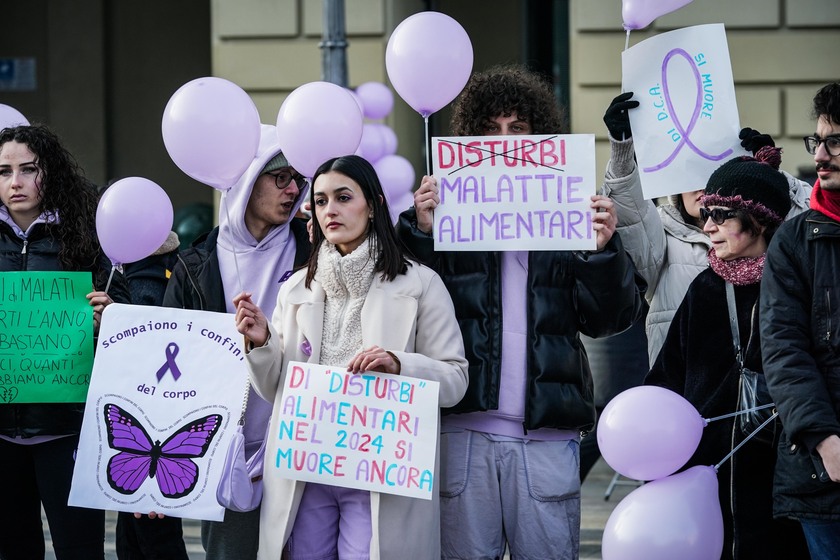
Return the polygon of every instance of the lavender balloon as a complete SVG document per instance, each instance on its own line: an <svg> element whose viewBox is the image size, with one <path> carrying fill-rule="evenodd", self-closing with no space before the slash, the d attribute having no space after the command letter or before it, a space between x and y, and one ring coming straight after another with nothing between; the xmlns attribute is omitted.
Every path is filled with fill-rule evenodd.
<svg viewBox="0 0 840 560"><path fill-rule="evenodd" d="M0 130L7 128L24 125L28 126L30 124L26 117L16 109L8 105L0 104Z"/></svg>
<svg viewBox="0 0 840 560"><path fill-rule="evenodd" d="M108 256L114 265L126 264L140 260L150 255L160 247L168 236L173 224L173 208L169 197L159 185L143 177L127 177L112 184L101 196L96 213L96 231L104 253Z"/></svg>
<svg viewBox="0 0 840 560"><path fill-rule="evenodd" d="M391 34L386 49L386 68L391 84L405 102L425 118L439 110L454 99L461 91L469 78L473 63L473 51L470 39L463 27L453 18L439 12L428 11L415 14L402 21Z"/></svg>
<svg viewBox="0 0 840 560"><path fill-rule="evenodd" d="M723 520L718 497L718 484L717 475L713 468L708 466L695 466L683 472L645 484L628 494L614 509L604 528L602 544L602 556L604 560L716 560L720 558L723 548Z"/></svg>
<svg viewBox="0 0 840 560"><path fill-rule="evenodd" d="M364 116L370 119L381 119L387 116L392 110L394 101L393 95L390 89L384 84L377 82L367 82L358 86L355 92L362 104Z"/></svg>
<svg viewBox="0 0 840 560"><path fill-rule="evenodd" d="M605 461L617 472L629 478L640 480L653 480L668 476L684 465L695 451L702 436L705 422L693 405L680 395L670 390L655 386L637 386L622 392L607 404L598 421L597 438L600 450Z"/></svg>
<svg viewBox="0 0 840 560"><path fill-rule="evenodd" d="M319 81L305 84L295 89L283 102L277 116L277 132L279 142L284 154L292 167L305 176L311 178L320 165L331 158L355 153L359 146L362 135L363 121L362 112L352 93L348 90L332 83Z"/></svg>
<svg viewBox="0 0 840 560"><path fill-rule="evenodd" d="M389 155L381 158L373 164L373 166L381 183L387 199L389 206L398 201L403 200L406 194L411 194L411 190L415 180L415 172L413 167L407 159L398 155Z"/></svg>
<svg viewBox="0 0 840 560"><path fill-rule="evenodd" d="M693 0L622 0L622 13L624 25L624 29L629 30L641 29L648 26L655 19L661 16L674 11L690 3Z"/></svg>
<svg viewBox="0 0 840 560"><path fill-rule="evenodd" d="M225 191L232 187L252 161L258 150L260 135L260 117L255 105L246 92L230 81L213 77L206 77L193 80L180 87L172 96L165 107L162 122L162 132L164 144L173 162L187 175L218 190Z"/></svg>
<svg viewBox="0 0 840 560"><path fill-rule="evenodd" d="M385 139L376 125L369 123L364 124L360 143L356 153L368 161L373 164L385 154Z"/></svg>

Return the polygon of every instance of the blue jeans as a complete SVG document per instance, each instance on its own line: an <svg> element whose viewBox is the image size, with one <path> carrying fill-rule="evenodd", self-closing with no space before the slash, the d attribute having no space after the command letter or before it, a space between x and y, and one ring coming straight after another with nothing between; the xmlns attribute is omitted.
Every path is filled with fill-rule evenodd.
<svg viewBox="0 0 840 560"><path fill-rule="evenodd" d="M839 550L840 552L840 521L804 519L799 519L808 545L812 560L832 560L836 558Z"/></svg>

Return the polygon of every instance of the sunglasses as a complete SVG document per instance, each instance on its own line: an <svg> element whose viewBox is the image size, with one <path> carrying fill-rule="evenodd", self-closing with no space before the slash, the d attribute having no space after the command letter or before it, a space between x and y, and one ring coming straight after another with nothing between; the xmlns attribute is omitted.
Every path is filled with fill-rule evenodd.
<svg viewBox="0 0 840 560"><path fill-rule="evenodd" d="M717 225L722 225L726 220L737 217L737 210L717 208L710 210L704 207L700 207L700 216L703 223L704 223L710 218Z"/></svg>

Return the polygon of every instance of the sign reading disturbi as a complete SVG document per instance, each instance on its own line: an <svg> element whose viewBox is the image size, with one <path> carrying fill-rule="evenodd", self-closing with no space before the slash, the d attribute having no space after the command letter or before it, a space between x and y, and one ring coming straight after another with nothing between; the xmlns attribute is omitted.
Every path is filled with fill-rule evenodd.
<svg viewBox="0 0 840 560"><path fill-rule="evenodd" d="M596 246L596 237L592 227L590 196L596 193L594 134L575 135L530 135L433 138L433 172L438 181L440 202L435 210L434 233L435 250L466 251L575 250L593 250Z"/></svg>

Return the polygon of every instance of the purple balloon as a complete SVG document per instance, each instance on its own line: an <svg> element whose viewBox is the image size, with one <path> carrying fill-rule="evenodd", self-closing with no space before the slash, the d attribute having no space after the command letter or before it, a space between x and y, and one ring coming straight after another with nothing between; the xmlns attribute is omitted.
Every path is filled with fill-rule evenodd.
<svg viewBox="0 0 840 560"><path fill-rule="evenodd" d="M389 206L394 203L402 199L406 193L410 194L415 180L415 172L413 167L407 159L398 155L389 155L383 157L374 163L373 166L383 187Z"/></svg>
<svg viewBox="0 0 840 560"><path fill-rule="evenodd" d="M674 11L690 3L693 0L622 0L622 13L624 25L624 29L629 30L641 29L648 26L655 19L661 16Z"/></svg>
<svg viewBox="0 0 840 560"><path fill-rule="evenodd" d="M311 178L320 165L331 158L355 153L359 146L362 135L363 119L360 107L349 90L328 82L310 82L295 89L283 102L277 116L277 130L280 146L291 166L304 176Z"/></svg>
<svg viewBox="0 0 840 560"><path fill-rule="evenodd" d="M604 560L705 560L720 559L723 548L723 520L718 497L718 486L717 475L711 466L695 466L683 472L645 484L628 494L614 509L604 528L601 553Z"/></svg>
<svg viewBox="0 0 840 560"><path fill-rule="evenodd" d="M639 480L653 480L668 476L684 465L695 451L702 436L705 422L693 405L676 392L658 386L637 386L622 392L607 404L598 421L597 432L598 445L604 459L614 470L628 478Z"/></svg>
<svg viewBox="0 0 840 560"><path fill-rule="evenodd" d="M425 118L439 110L454 99L461 91L469 79L473 63L473 51L470 39L463 27L453 18L439 12L428 11L415 14L402 21L391 34L386 49L386 68L391 84L405 102Z"/></svg>
<svg viewBox="0 0 840 560"><path fill-rule="evenodd" d="M24 126L31 125L24 115L14 108L8 105L0 104L0 130L7 128L24 125Z"/></svg>
<svg viewBox="0 0 840 560"><path fill-rule="evenodd" d="M204 77L190 81L179 88L172 96L165 107L162 120L162 132L164 144L173 162L184 172L191 177L221 191L231 188L251 163L258 150L260 135L260 118L255 105L246 92L230 81L213 77Z"/></svg>
<svg viewBox="0 0 840 560"><path fill-rule="evenodd" d="M379 160L385 153L385 140L379 128L373 124L367 123L363 125L361 140L356 154L368 160L372 164Z"/></svg>
<svg viewBox="0 0 840 560"><path fill-rule="evenodd" d="M391 219L393 224L396 225L399 219L399 215L404 211L413 205L414 201L413 193L409 191L396 200L389 200L388 202Z"/></svg>
<svg viewBox="0 0 840 560"><path fill-rule="evenodd" d="M365 118L373 119L381 119L387 116L392 110L394 101L393 95L390 89L384 84L377 82L367 82L360 85L356 88L356 93L361 101Z"/></svg>
<svg viewBox="0 0 840 560"><path fill-rule="evenodd" d="M150 180L140 177L127 177L112 184L101 196L96 213L96 229L103 252L108 256L114 265L129 263L140 260L150 255L162 245L168 236L173 224L173 209L170 199L162 188Z"/></svg>
<svg viewBox="0 0 840 560"><path fill-rule="evenodd" d="M382 139L383 147L383 156L396 154L398 145L398 140L394 131L388 125L377 123L373 123L369 125L377 130L378 130Z"/></svg>

